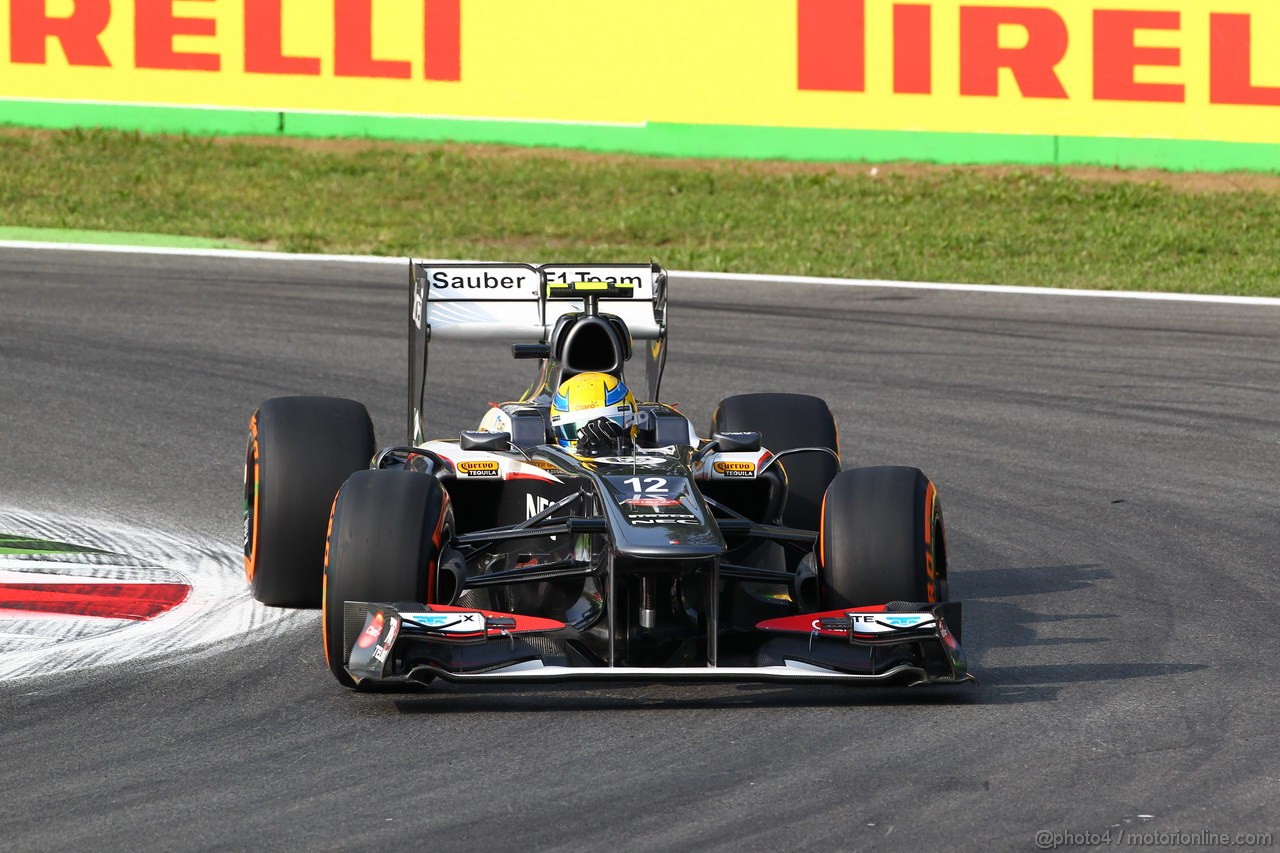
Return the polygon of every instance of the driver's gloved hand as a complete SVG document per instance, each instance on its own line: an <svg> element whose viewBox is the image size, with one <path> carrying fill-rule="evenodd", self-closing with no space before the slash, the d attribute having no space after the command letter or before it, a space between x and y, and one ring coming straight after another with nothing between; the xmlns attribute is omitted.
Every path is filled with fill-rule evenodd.
<svg viewBox="0 0 1280 853"><path fill-rule="evenodd" d="M629 432L626 428L607 417L602 416L589 422L580 428L577 440L577 451L579 455L586 456L623 455L630 453L633 447Z"/></svg>

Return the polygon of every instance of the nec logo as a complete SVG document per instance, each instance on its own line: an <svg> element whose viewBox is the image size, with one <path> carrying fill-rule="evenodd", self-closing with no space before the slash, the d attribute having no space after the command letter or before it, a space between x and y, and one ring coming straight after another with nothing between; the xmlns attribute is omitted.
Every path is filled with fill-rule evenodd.
<svg viewBox="0 0 1280 853"><path fill-rule="evenodd" d="M526 494L526 518L531 518L551 506L552 502L548 499L544 497L531 494Z"/></svg>

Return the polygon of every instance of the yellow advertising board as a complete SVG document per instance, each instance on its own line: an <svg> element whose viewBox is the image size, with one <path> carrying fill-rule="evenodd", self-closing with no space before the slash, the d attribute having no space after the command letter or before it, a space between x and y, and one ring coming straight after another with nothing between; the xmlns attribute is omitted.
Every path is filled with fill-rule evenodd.
<svg viewBox="0 0 1280 853"><path fill-rule="evenodd" d="M1280 3L1262 0L1015 0L981 3L956 0L406 0L0 0L8 12L1 17L0 119L21 123L26 104L194 107L279 114L286 130L292 115L346 118L333 126L361 132L358 117L416 119L429 137L431 121L471 122L471 137L484 137L483 126L539 125L538 139L589 139L575 128L689 128L666 136L668 146L715 154L698 143L700 127L721 141L772 130L776 140L807 138L798 157L835 149L871 157L848 132L863 133L871 149L903 137L874 137L875 132L1003 137L1149 140L1280 145Z"/></svg>

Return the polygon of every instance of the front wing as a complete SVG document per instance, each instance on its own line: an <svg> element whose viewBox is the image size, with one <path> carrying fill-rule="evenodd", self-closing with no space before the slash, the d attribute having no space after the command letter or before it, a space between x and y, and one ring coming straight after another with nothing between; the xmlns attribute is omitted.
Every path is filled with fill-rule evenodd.
<svg viewBox="0 0 1280 853"><path fill-rule="evenodd" d="M921 685L976 681L969 673L959 641L960 605L902 603L798 615L758 623L761 641L749 659L724 666L607 666L589 658L573 641L577 633L558 620L453 606L402 603L346 602L344 627L350 651L346 669L358 686L426 683L438 677L452 682L679 681L788 682Z"/></svg>

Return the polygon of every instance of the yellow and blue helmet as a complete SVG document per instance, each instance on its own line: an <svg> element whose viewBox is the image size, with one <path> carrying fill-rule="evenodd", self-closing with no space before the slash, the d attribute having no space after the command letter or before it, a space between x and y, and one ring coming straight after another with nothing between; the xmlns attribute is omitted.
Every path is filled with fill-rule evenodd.
<svg viewBox="0 0 1280 853"><path fill-rule="evenodd" d="M636 420L636 402L634 396L620 379L609 374L597 372L584 372L576 375L561 383L553 398L551 408L551 424L559 446L575 450L580 427L600 417L606 417L633 434Z"/></svg>

